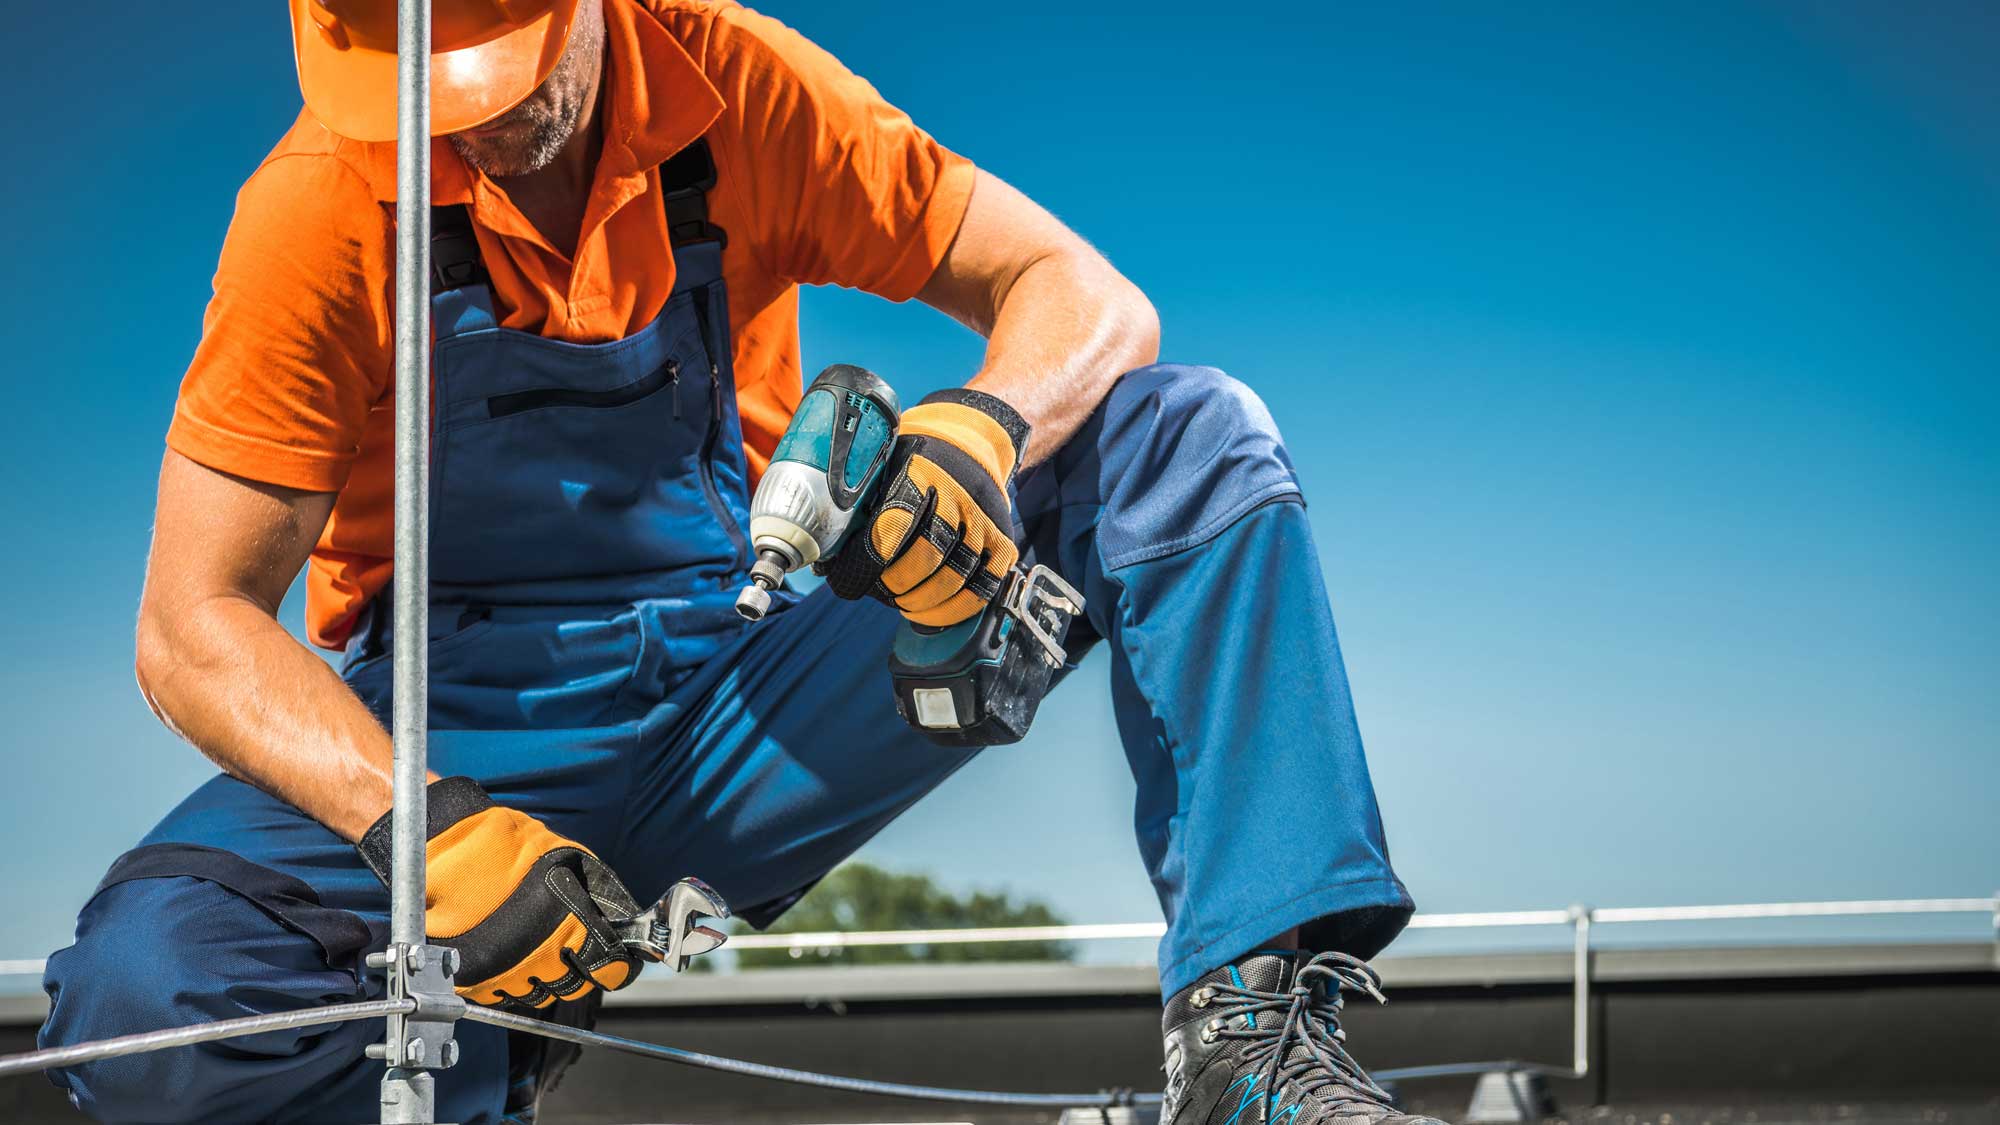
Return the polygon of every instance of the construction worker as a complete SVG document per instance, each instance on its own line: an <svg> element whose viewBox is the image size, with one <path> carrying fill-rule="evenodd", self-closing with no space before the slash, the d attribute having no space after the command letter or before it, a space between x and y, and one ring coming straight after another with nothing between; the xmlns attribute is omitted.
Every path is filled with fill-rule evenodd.
<svg viewBox="0 0 2000 1125"><path fill-rule="evenodd" d="M935 624L978 612L976 589L1028 551L1087 595L1068 649L1107 648L1119 728L1138 787L1136 832L1169 926L1160 948L1170 1121L1405 1122L1342 1046L1340 994L1377 991L1368 959L1400 931L1413 905L1391 870L1299 486L1273 418L1251 390L1213 368L1156 363L1158 321L1145 296L1050 214L922 131L859 77L784 25L724 0L436 0L433 73L434 345L428 932L463 955L456 983L466 998L576 1023L640 968L606 919L697 874L761 926L970 757L923 740L894 710L884 665L898 613ZM46 1045L380 996L363 956L386 942L391 677L394 0L290 0L305 111L243 187L168 437L137 637L137 676L153 709L222 768L113 865L47 969ZM966 384L907 409L890 486L862 520L860 569L748 626L731 609L747 569L746 498L800 396L799 285L837 284L934 305L988 337L986 360ZM52 1072L85 1112L119 1121L374 1121L381 1064L363 1057L380 1024L362 1020L90 1063ZM461 1023L462 1061L436 1076L441 1120L526 1121L561 1063L539 1039ZM337 672L284 631L273 614L303 565L310 641L345 654Z"/></svg>

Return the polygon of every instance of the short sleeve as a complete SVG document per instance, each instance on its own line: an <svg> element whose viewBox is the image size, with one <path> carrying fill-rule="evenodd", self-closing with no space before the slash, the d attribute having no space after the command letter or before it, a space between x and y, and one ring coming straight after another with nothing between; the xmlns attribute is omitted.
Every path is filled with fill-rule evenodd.
<svg viewBox="0 0 2000 1125"><path fill-rule="evenodd" d="M393 223L359 173L331 155L274 156L240 190L204 317L202 340L183 380L167 441L172 449L209 467L262 482L315 491L338 491L345 483L370 411L389 391L391 374Z"/></svg>
<svg viewBox="0 0 2000 1125"><path fill-rule="evenodd" d="M741 194L759 259L787 281L857 287L898 302L914 296L929 279L954 239L971 197L975 171L970 161L944 147L831 55L775 19L732 5L716 12L703 65L726 104L721 127L724 163L735 157L750 173L725 179Z"/></svg>

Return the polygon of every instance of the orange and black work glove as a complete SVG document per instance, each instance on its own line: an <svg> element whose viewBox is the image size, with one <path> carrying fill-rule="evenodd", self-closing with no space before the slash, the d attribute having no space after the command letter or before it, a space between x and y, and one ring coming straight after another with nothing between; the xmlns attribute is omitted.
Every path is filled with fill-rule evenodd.
<svg viewBox="0 0 2000 1125"><path fill-rule="evenodd" d="M582 845L558 835L532 816L499 806L469 777L446 777L427 788L428 816L426 930L431 943L459 951L461 962L455 978L456 991L470 1003L519 1009L538 1009L584 996L595 986L614 991L637 977L640 963L612 928L611 921L628 919L640 913L634 898L609 868ZM357 846L365 862L385 884L390 880L391 818L386 814L369 828Z"/></svg>
<svg viewBox="0 0 2000 1125"><path fill-rule="evenodd" d="M934 392L902 415L895 447L880 486L851 541L819 569L836 595L851 599L872 595L891 604L913 623L937 628L970 619L1001 591L1003 579L1020 554L1012 537L1013 513L1007 490L1031 431L1029 425L1011 406L993 396L967 388Z"/></svg>

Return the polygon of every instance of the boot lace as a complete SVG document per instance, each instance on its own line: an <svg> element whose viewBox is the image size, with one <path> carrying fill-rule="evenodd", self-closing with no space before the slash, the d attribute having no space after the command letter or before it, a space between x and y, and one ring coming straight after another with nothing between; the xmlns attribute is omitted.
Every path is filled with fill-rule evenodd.
<svg viewBox="0 0 2000 1125"><path fill-rule="evenodd" d="M1385 1003L1378 973L1361 960L1339 952L1321 952L1297 969L1289 992L1267 992L1219 982L1208 985L1220 1010L1203 1028L1204 1037L1252 1041L1241 1058L1259 1068L1249 1091L1265 1091L1257 1100L1261 1122L1291 1120L1308 1096L1332 1107L1349 1106L1395 1109L1389 1094L1376 1084L1344 1047L1345 1033L1338 1022L1346 991L1359 992ZM1289 1107L1276 1106L1289 1084L1298 1090L1298 1100ZM1282 1022L1259 1018L1266 1012L1283 1014ZM1234 1021L1237 1016L1247 1017L1239 1027Z"/></svg>

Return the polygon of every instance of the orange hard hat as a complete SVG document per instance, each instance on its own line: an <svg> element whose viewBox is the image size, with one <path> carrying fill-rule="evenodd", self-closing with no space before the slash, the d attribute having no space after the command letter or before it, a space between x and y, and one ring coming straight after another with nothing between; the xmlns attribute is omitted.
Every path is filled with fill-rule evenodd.
<svg viewBox="0 0 2000 1125"><path fill-rule="evenodd" d="M431 70L431 133L435 136L457 132L497 118L524 100L547 78L564 52L579 0L433 0ZM297 69L306 106L330 131L359 141L386 141L396 138L397 64L396 58L397 0L290 0Z"/></svg>

